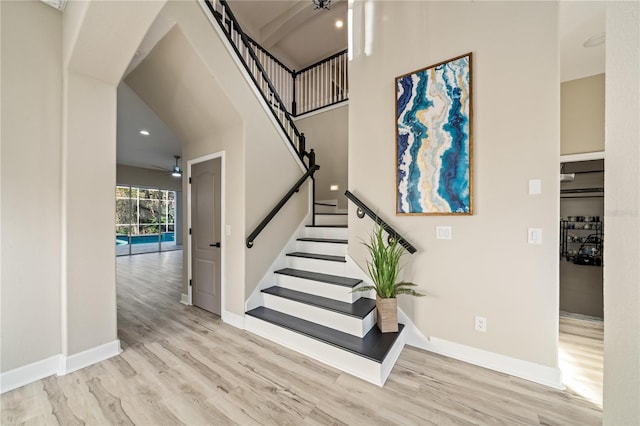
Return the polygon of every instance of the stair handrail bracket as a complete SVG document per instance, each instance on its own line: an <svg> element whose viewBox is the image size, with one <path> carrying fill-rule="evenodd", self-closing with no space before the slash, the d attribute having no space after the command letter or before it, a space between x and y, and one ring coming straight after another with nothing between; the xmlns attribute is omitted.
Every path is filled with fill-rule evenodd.
<svg viewBox="0 0 640 426"><path fill-rule="evenodd" d="M398 241L399 244L406 249L408 253L413 254L417 252L417 249L392 227L374 212L363 202L350 191L346 189L345 196L358 207L359 211L358 217L363 218L365 214L368 216L376 223L392 238Z"/></svg>
<svg viewBox="0 0 640 426"><path fill-rule="evenodd" d="M247 238L246 243L247 248L252 248L254 244L254 241L257 237L277 214L292 196L297 192L298 192L303 183L309 178L313 178L315 172L320 169L320 166L312 163L306 172L290 189L267 215Z"/></svg>

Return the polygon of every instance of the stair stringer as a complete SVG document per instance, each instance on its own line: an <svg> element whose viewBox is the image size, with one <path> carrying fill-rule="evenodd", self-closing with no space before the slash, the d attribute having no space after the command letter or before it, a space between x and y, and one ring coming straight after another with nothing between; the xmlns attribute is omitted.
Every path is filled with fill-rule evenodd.
<svg viewBox="0 0 640 426"><path fill-rule="evenodd" d="M295 250L297 242L297 238L304 233L305 225L311 221L311 212L301 221L298 227L278 254L276 258L259 282L245 302L245 312L263 305L264 303L264 298L262 290L274 285L274 281L275 271L287 267L288 263L287 253Z"/></svg>
<svg viewBox="0 0 640 426"><path fill-rule="evenodd" d="M265 100L240 59L228 39L225 33L216 20L212 16L204 0L197 0L198 3L202 9L204 14L216 33L218 34L221 41L227 50L230 56L247 83L251 90L262 107L294 159L302 171L306 173L306 167L302 161L275 117L270 107Z"/></svg>

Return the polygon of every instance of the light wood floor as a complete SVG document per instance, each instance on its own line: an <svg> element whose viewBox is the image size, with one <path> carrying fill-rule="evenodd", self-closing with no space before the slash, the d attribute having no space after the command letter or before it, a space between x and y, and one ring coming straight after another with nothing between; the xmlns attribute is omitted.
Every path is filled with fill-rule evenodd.
<svg viewBox="0 0 640 426"><path fill-rule="evenodd" d="M97 424L101 425L236 424L322 424L385 425L390 424L587 425L601 424L601 408L570 389L560 391L419 350L407 348L403 351L384 388L377 387L248 333L227 325L206 312L179 304L182 252L167 252L118 258L118 333L125 351L121 355L63 377L51 377L2 395L1 424Z"/></svg>

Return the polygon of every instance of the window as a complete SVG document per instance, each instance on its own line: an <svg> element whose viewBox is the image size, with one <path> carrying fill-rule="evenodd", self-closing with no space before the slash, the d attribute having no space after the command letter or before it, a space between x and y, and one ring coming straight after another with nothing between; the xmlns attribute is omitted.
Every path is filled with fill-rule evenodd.
<svg viewBox="0 0 640 426"><path fill-rule="evenodd" d="M175 242L176 191L128 186L116 186L116 249L117 255L124 255L181 249Z"/></svg>

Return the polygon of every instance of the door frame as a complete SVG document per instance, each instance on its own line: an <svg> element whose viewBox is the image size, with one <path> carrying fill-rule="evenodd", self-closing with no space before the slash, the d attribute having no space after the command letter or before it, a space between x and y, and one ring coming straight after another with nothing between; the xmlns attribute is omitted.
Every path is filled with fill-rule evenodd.
<svg viewBox="0 0 640 426"><path fill-rule="evenodd" d="M221 255L220 262L220 271L221 289L220 294L221 301L220 309L223 322L226 316L226 305L225 301L226 293L226 226L226 219L225 215L226 211L226 179L225 156L225 151L218 152L195 158L187 161L187 178L191 177L192 166L196 164L220 158L221 163L220 190L220 226ZM188 282L192 281L192 236L188 231L192 226L192 185L187 181L187 199L186 208L188 250L187 275ZM188 304L193 306L192 295L192 286L188 284Z"/></svg>

